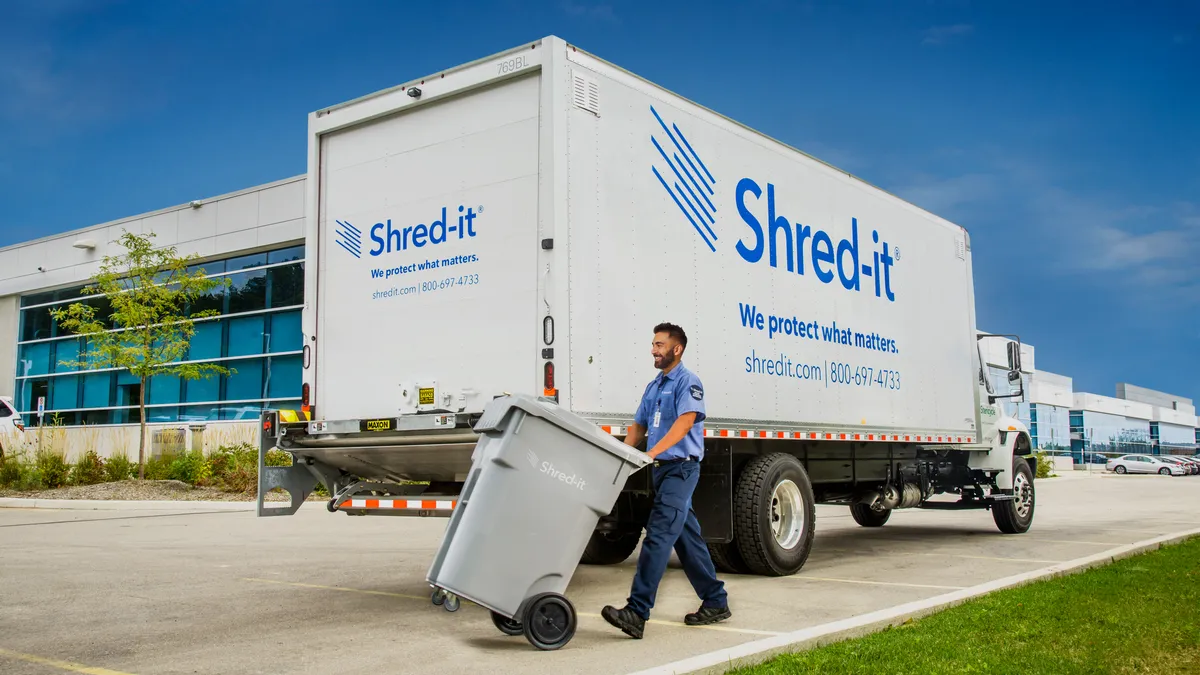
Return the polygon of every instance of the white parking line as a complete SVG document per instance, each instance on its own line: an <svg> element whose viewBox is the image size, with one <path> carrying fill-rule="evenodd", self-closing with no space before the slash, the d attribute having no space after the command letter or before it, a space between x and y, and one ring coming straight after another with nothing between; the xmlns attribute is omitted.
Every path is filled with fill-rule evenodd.
<svg viewBox="0 0 1200 675"><path fill-rule="evenodd" d="M967 559L997 561L1042 564L1055 564L1064 561L1058 560L1030 559L1020 558L958 554L942 553L915 553L910 555L934 557L947 557Z"/></svg>
<svg viewBox="0 0 1200 675"><path fill-rule="evenodd" d="M1113 531L1114 532L1125 532L1134 533L1142 535L1158 535L1167 534L1166 532L1152 531L1144 529L1124 528L1108 527L1110 526L1096 527L1087 526L1079 528L1080 529L1095 530L1101 532Z"/></svg>
<svg viewBox="0 0 1200 675"><path fill-rule="evenodd" d="M1053 564L1063 561L1057 560L1033 559L1007 557L987 556L932 552L915 552L895 551L887 550L886 555L892 557L945 557L966 559L1043 564ZM864 553L875 554L880 552L863 549L852 550L848 549L822 549L822 553L833 553L863 555Z"/></svg>
<svg viewBox="0 0 1200 675"><path fill-rule="evenodd" d="M429 596L418 596L392 592L359 589L346 587L321 585L297 582L293 582L245 577L243 581L309 589L390 597L429 602ZM689 626L684 623L664 620L652 619L647 623L691 629L699 629L762 636L777 636L783 633L779 631L768 631L720 625L696 626ZM582 613L577 612L577 616L586 618L603 620L600 614Z"/></svg>
<svg viewBox="0 0 1200 675"><path fill-rule="evenodd" d="M1030 537L1022 536L1023 540L1046 542L1050 543L1069 544L1094 545L1099 546L1123 546L1127 544L1121 542L1102 542L1082 540L1072 540Z"/></svg>
<svg viewBox="0 0 1200 675"><path fill-rule="evenodd" d="M888 582L852 579L819 577L802 574L790 578L805 581L814 581L831 582L853 584L887 586L931 589L946 590L960 590L966 587L958 586L934 585L903 583L899 582Z"/></svg>

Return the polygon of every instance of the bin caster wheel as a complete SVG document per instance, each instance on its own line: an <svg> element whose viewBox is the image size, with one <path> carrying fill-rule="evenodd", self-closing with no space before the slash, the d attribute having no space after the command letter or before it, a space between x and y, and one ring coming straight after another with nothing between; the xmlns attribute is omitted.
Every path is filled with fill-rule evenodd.
<svg viewBox="0 0 1200 675"><path fill-rule="evenodd" d="M523 619L523 632L527 640L535 647L541 650L555 650L565 646L572 638L577 628L577 617L573 605L563 596L553 593L545 593L536 596L528 602Z"/></svg>
<svg viewBox="0 0 1200 675"><path fill-rule="evenodd" d="M442 606L446 598L446 592L441 589L435 589L431 595L431 603L436 606Z"/></svg>
<svg viewBox="0 0 1200 675"><path fill-rule="evenodd" d="M460 607L460 599L455 595L447 593L444 600L443 607L447 612L456 612Z"/></svg>
<svg viewBox="0 0 1200 675"><path fill-rule="evenodd" d="M507 617L492 610L491 617L494 625L504 634L510 636L519 636L524 634L524 628L521 622Z"/></svg>

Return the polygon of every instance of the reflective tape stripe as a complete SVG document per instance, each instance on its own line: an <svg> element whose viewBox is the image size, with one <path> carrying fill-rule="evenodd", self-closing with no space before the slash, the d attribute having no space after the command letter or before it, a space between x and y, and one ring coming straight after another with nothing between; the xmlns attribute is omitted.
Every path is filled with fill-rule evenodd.
<svg viewBox="0 0 1200 675"><path fill-rule="evenodd" d="M441 499L433 500L409 499L378 499L354 498L342 502L339 508L370 509L428 510L453 510L456 506L458 501Z"/></svg>
<svg viewBox="0 0 1200 675"><path fill-rule="evenodd" d="M703 431L703 438L752 438L792 440L831 440L872 442L961 443L976 443L974 437L915 434L901 434L847 432L784 431L765 429L706 427ZM628 435L628 426L597 425L604 433L616 436ZM375 508L421 508L416 506L400 507L392 507L385 504Z"/></svg>

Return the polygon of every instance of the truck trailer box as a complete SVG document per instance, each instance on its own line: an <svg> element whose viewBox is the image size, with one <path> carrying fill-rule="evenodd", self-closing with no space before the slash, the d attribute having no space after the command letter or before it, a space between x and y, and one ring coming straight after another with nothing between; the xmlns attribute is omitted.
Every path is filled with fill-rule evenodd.
<svg viewBox="0 0 1200 675"><path fill-rule="evenodd" d="M315 113L310 116L306 287L302 422L271 427L263 446L277 444L298 456L297 485L319 480L336 493L330 508L350 504L360 482L402 498L419 489L442 506L415 511L445 516L466 476L475 439L471 425L490 400L507 393L532 394L555 402L619 436L628 428L652 370L648 348L656 323L683 325L689 339L683 362L701 378L709 449L702 488L723 493L707 501L700 519L715 545L734 545L737 483L751 462L789 464L778 483L796 485L806 511L817 501L846 504L878 515L903 506L931 506L934 493L956 492L968 507L1011 506L1015 452L1028 432L1001 413L983 371L976 329L969 235L963 228L562 41L552 37ZM622 500L607 527L631 535L649 487L631 480L628 503ZM1009 364L1019 371L1019 342Z"/></svg>

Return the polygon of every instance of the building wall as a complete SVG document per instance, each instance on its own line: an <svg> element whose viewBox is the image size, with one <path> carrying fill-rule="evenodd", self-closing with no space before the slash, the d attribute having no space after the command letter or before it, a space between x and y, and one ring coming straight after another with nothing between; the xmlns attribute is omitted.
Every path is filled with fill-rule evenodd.
<svg viewBox="0 0 1200 675"><path fill-rule="evenodd" d="M1158 422L1159 443L1164 449L1171 448L1191 448L1195 443L1195 435L1196 431L1194 427L1164 422Z"/></svg>
<svg viewBox="0 0 1200 675"><path fill-rule="evenodd" d="M1075 393L1073 403L1073 409L1127 417L1145 421L1151 420L1153 415L1153 405L1087 393Z"/></svg>
<svg viewBox="0 0 1200 675"><path fill-rule="evenodd" d="M18 298L14 296L2 296L0 300L0 396L14 396L15 392L16 358L17 350L15 337L18 330Z"/></svg>
<svg viewBox="0 0 1200 675"><path fill-rule="evenodd" d="M1033 403L1050 405L1065 408L1069 408L1074 404L1073 378L1039 370L1032 373L1028 399Z"/></svg>
<svg viewBox="0 0 1200 675"><path fill-rule="evenodd" d="M1072 437L1078 444L1073 443L1073 448L1096 452L1117 453L1152 453L1149 420L1095 411L1072 411Z"/></svg>
<svg viewBox="0 0 1200 675"><path fill-rule="evenodd" d="M200 256L196 268L231 281L233 286L200 300L198 308L220 310L222 317L198 321L188 360L216 362L237 372L207 380L184 382L172 377L153 377L147 388L147 420L170 429L163 438L206 438L203 446L252 440L260 408L298 408L302 338L299 318L303 299L305 180L299 177L0 249L0 394L11 395L28 426L26 448L37 433L36 397L47 397L46 436L59 439L69 457L92 448L104 456L120 452L136 457L138 436L137 385L128 371L91 371L83 373L62 364L87 347L77 338L61 334L49 314L50 308L83 301L103 309L103 298L80 295L105 255L120 255L124 250L115 242L124 230L155 234L155 245L174 245L180 253Z"/></svg>
<svg viewBox="0 0 1200 675"><path fill-rule="evenodd" d="M220 317L197 320L186 361L218 364L232 372L201 380L184 381L174 376L155 376L146 385L147 422L208 421L256 418L262 407L299 406L301 374L301 311L304 300L304 246L294 246L208 261L195 266L215 279L228 280L231 286L216 289L194 304L197 310L218 310ZM112 369L82 371L63 362L78 359L86 350L85 340L62 333L49 312L77 301L92 305L101 317L109 306L106 298L90 295L80 297L79 286L21 296L15 406L31 425L36 425L37 398L45 396L47 423L71 426L133 423L139 421L138 394L142 384L127 371Z"/></svg>
<svg viewBox="0 0 1200 675"><path fill-rule="evenodd" d="M36 427L13 433L0 440L8 452L24 452L31 455L36 452L40 442L44 450L61 454L68 461L74 463L89 451L93 451L104 460L120 454L133 461L137 461L140 430L138 425L84 426L43 427L40 441ZM177 454L195 449L211 454L221 448L247 444L258 447L258 422L250 422L225 422L190 424L149 424L146 454L147 459L166 454Z"/></svg>
<svg viewBox="0 0 1200 675"><path fill-rule="evenodd" d="M1178 411L1192 415L1196 414L1194 405L1191 399L1141 387L1126 383L1117 383L1116 388L1117 398L1145 403L1165 409Z"/></svg>
<svg viewBox="0 0 1200 675"><path fill-rule="evenodd" d="M1153 407L1151 420L1168 424L1192 428L1194 419L1193 415L1172 409Z"/></svg>
<svg viewBox="0 0 1200 675"><path fill-rule="evenodd" d="M1069 450L1071 446L1070 427L1070 408L1040 403L1034 403L1029 405L1030 412L1027 424L1030 428L1034 448L1045 450Z"/></svg>
<svg viewBox="0 0 1200 675"><path fill-rule="evenodd" d="M0 296L29 293L87 283L97 270L104 255L119 254L122 249L115 243L124 229L138 233L154 232L156 246L174 245L181 254L195 254L203 258L221 257L237 252L248 252L302 241L304 237L304 202L305 178L298 177L196 202L197 206L182 205L0 249ZM75 248L74 243L94 242L94 250Z"/></svg>

